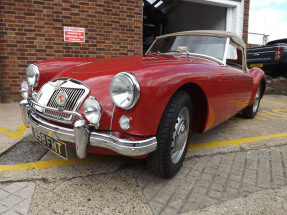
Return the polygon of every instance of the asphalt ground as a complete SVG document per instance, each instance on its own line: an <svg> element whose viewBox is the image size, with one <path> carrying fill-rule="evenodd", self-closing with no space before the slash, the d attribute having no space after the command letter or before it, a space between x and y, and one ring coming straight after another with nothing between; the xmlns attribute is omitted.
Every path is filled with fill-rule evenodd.
<svg viewBox="0 0 287 215"><path fill-rule="evenodd" d="M276 95L264 95L257 117L251 120L234 117L224 123L202 135L194 134L191 139L187 156L182 169L173 179L165 180L154 177L148 169L145 161L118 156L108 156L90 155L85 159L77 159L74 150L68 149L70 160L63 160L37 143L31 135L31 130L25 128L22 124L18 103L0 104L0 214L128 214L248 214L284 214L287 209L287 177L287 97Z"/></svg>

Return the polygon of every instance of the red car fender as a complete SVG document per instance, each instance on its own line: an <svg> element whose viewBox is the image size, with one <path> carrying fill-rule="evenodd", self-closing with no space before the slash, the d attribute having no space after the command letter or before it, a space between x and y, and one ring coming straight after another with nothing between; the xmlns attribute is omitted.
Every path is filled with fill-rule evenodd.
<svg viewBox="0 0 287 215"><path fill-rule="evenodd" d="M113 118L112 130L123 131L119 125L119 121L120 117L124 115L128 116L131 120L131 128L125 132L130 134L137 135L145 136L156 135L157 130L160 120L165 109L167 105L174 93L187 84L192 83L186 80L182 80L171 87L167 87L165 91L162 91L158 89L152 89L146 88L142 91L140 100L136 106L132 109L127 111L122 109L118 107L115 107ZM195 121L200 121L201 114L197 114ZM201 126L202 128L205 123L204 119Z"/></svg>
<svg viewBox="0 0 287 215"><path fill-rule="evenodd" d="M266 85L266 76L264 72L260 69L258 68L254 68L250 70L250 75L253 76L253 86L252 93L248 106L252 105L253 102L259 85L263 82L263 88L261 90L261 96L263 96L265 91Z"/></svg>

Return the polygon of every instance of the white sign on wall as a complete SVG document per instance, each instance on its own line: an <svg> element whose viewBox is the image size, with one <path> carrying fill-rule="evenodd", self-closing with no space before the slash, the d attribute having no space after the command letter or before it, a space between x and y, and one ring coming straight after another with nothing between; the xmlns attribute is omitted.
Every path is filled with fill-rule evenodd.
<svg viewBox="0 0 287 215"><path fill-rule="evenodd" d="M69 27L64 27L64 41L67 42L85 42L85 28Z"/></svg>

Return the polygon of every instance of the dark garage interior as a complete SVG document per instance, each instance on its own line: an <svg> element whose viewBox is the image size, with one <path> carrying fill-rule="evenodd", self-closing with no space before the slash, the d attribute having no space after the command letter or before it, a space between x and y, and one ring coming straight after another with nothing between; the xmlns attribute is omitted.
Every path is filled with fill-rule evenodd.
<svg viewBox="0 0 287 215"><path fill-rule="evenodd" d="M189 1L171 0L143 0L143 52L145 52L154 40L156 36L180 31L197 30L226 30L226 8L217 6L202 4L197 3Z"/></svg>

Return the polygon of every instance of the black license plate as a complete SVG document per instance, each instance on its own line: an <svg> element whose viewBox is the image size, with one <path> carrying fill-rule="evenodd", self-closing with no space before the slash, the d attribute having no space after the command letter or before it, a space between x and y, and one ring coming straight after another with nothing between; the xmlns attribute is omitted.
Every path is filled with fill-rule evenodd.
<svg viewBox="0 0 287 215"><path fill-rule="evenodd" d="M39 131L33 127L32 128L33 136L43 145L49 149L56 154L65 159L67 159L67 153L66 144L48 136Z"/></svg>

